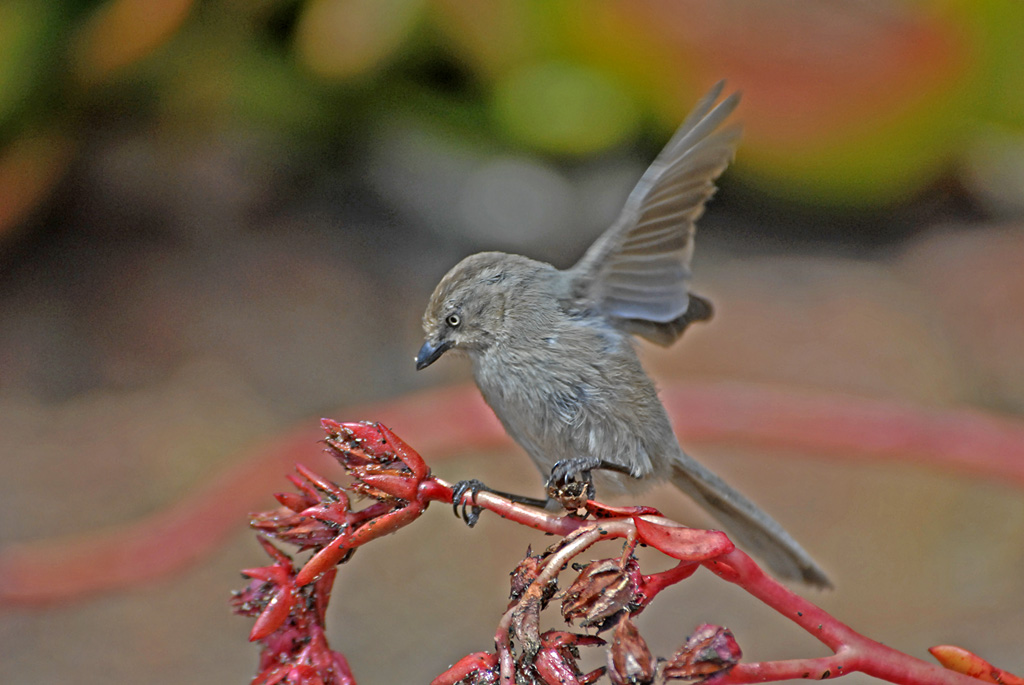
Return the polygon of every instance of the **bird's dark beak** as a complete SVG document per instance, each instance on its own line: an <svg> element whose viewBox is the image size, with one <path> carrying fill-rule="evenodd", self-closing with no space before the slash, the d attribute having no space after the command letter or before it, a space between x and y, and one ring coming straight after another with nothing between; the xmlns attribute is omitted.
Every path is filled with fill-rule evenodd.
<svg viewBox="0 0 1024 685"><path fill-rule="evenodd" d="M420 349L415 359L416 369L421 370L427 367L434 362L446 351L450 348L451 344L449 341L444 341L434 344L430 340L426 340Z"/></svg>

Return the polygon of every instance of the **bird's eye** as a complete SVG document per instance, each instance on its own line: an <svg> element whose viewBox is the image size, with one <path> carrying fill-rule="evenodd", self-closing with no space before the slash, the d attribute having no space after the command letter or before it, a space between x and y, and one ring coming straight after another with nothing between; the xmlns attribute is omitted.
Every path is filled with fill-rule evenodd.
<svg viewBox="0 0 1024 685"><path fill-rule="evenodd" d="M461 317L457 314L454 313L447 316L445 320L447 325L452 328L456 328L460 326L461 322Z"/></svg>

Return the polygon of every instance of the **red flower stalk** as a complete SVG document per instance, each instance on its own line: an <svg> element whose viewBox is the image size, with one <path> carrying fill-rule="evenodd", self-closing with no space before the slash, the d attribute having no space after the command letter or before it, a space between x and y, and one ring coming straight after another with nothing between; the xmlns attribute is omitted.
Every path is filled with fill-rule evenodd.
<svg viewBox="0 0 1024 685"><path fill-rule="evenodd" d="M496 629L493 653L478 652L462 659L433 681L433 685L479 684L587 685L607 675L612 683L636 685L694 678L713 685L760 682L792 678L825 679L859 671L893 682L914 685L967 685L987 682L1008 685L1024 685L1024 681L959 648L939 647L932 651L948 669L931 665L866 638L769 577L723 533L686 528L645 507L613 508L589 500L582 505L589 518L558 515L517 504L483 491L462 499L511 521L561 537L539 556L529 552L513 572L511 600ZM324 419L328 449L352 481L343 487L300 466L290 479L298 491L276 495L281 508L252 516L251 524L274 563L242 572L253 581L232 599L237 613L257 617L249 638L263 643L257 685L287 683L351 685L355 682L343 656L329 649L324 632L325 612L339 563L346 561L357 548L413 522L433 500L452 503L452 486L432 476L419 454L380 424L340 424ZM664 589L687 578L702 566L742 588L812 634L835 653L826 657L750 663L740 662L742 652L730 630L702 624L669 660L653 656L633 619ZM542 629L541 615L553 599L560 600L562 619L601 631L614 629L606 654L607 667L584 673L579 666L580 646L606 647L597 636ZM644 575L633 552L637 544L647 545L680 562L666 571ZM624 543L619 557L577 560L596 544L619 537ZM313 554L300 569L265 537ZM571 567L577 574L566 590L559 592L559 576ZM352 493L372 500L366 507L352 510Z"/></svg>

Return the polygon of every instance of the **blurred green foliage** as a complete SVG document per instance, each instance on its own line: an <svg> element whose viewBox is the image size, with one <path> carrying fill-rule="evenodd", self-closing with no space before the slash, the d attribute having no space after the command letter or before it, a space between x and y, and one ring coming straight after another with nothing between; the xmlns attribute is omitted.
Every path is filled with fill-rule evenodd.
<svg viewBox="0 0 1024 685"><path fill-rule="evenodd" d="M48 80L53 80L56 75L57 65L51 57L55 49L56 36L61 29L55 10L51 5L30 0L5 0L0 3L0 131L6 131L14 119L22 115Z"/></svg>
<svg viewBox="0 0 1024 685"><path fill-rule="evenodd" d="M491 102L495 121L509 136L534 149L559 154L590 154L619 144L635 133L640 119L640 108L627 89L611 76L596 69L576 63L551 61L530 64L510 74L495 85Z"/></svg>
<svg viewBox="0 0 1024 685"><path fill-rule="evenodd" d="M198 139L213 132L254 127L284 142L332 143L372 132L373 124L398 112L461 135L557 157L587 157L630 142L646 130L656 139L668 135L703 89L723 77L745 93L740 115L746 127L736 174L773 195L811 204L868 207L903 201L957 168L958 160L997 123L1000 137L1024 138L1024 4L1018 0L924 0L884 3L757 3L737 0L207 0L0 0L0 233L16 225L43 197L74 154L63 154L93 121L122 116L139 118L174 134Z"/></svg>

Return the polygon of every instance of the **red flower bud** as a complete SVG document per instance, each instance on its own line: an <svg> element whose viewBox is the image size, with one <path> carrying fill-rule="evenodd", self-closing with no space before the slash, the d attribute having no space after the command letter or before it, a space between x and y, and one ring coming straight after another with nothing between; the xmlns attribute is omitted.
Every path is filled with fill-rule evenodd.
<svg viewBox="0 0 1024 685"><path fill-rule="evenodd" d="M630 558L624 568L619 559L607 559L595 561L586 566L567 590L562 602L562 615L567 624L579 619L582 626L596 626L599 632L610 627L622 612L636 610L638 603L639 568L635 559Z"/></svg>
<svg viewBox="0 0 1024 685"><path fill-rule="evenodd" d="M613 685L648 685L653 682L656 674L656 663L645 641L628 615L624 614L620 619L614 630L612 644L608 651L608 674Z"/></svg>
<svg viewBox="0 0 1024 685"><path fill-rule="evenodd" d="M686 644L667 662L664 672L666 679L702 679L729 669L741 660L742 651L729 630L723 627L702 623L687 640Z"/></svg>

